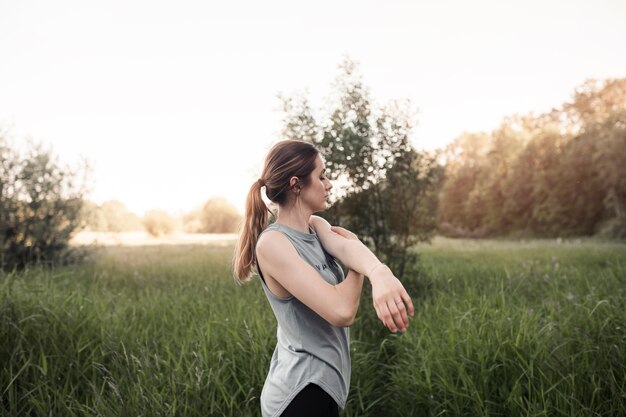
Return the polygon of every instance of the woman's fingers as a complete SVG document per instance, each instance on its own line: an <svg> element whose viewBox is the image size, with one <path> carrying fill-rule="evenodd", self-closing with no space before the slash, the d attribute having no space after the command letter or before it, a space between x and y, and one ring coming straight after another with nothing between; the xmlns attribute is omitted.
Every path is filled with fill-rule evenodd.
<svg viewBox="0 0 626 417"><path fill-rule="evenodd" d="M385 313L386 307L387 306L379 306L375 303L374 305L378 319L382 322L383 325L387 327L390 331L395 332L394 327L390 318L391 317L387 310Z"/></svg>
<svg viewBox="0 0 626 417"><path fill-rule="evenodd" d="M405 289L402 294L402 299L407 308L408 315L409 314L412 318L414 315L414 307L411 299L408 293L407 293Z"/></svg>
<svg viewBox="0 0 626 417"><path fill-rule="evenodd" d="M374 304L375 309L378 317L381 321L391 332L404 331L408 328L409 321L404 303L396 303L392 298L386 302L378 304Z"/></svg>
<svg viewBox="0 0 626 417"><path fill-rule="evenodd" d="M409 322L405 306L403 301L398 302L394 299L390 299L387 304L395 325L400 331L405 331L408 326Z"/></svg>
<svg viewBox="0 0 626 417"><path fill-rule="evenodd" d="M342 227L338 226L331 226L331 231L332 231L347 239L358 240L358 239L357 235L356 235L350 231Z"/></svg>
<svg viewBox="0 0 626 417"><path fill-rule="evenodd" d="M381 306L381 311L382 315L381 320L386 327L392 332L394 333L398 331L398 328L395 323L387 305L386 304Z"/></svg>
<svg viewBox="0 0 626 417"><path fill-rule="evenodd" d="M395 327L393 324L393 320L391 320L391 315L388 310L386 304L379 304L375 302L373 303L378 318L390 331L395 332Z"/></svg>
<svg viewBox="0 0 626 417"><path fill-rule="evenodd" d="M372 292L374 304L379 319L393 332L407 330L409 323L409 316L414 316L414 307L411 298L400 281L392 275L388 276L378 276L374 281L370 276L370 281L372 284Z"/></svg>

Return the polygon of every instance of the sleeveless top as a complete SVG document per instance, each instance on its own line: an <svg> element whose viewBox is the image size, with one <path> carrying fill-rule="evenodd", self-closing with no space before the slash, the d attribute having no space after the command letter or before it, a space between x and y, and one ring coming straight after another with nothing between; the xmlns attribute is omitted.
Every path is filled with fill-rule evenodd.
<svg viewBox="0 0 626 417"><path fill-rule="evenodd" d="M279 416L299 392L309 383L317 384L330 395L341 408L345 408L350 382L351 369L349 343L349 327L335 327L293 296L282 298L273 294L267 286L257 263L257 268L264 291L277 320L277 343L271 359L269 370L261 395L261 409L263 417L272 417ZM319 271L320 278L335 286L344 280L344 273L335 260L324 250L316 233L311 228L309 233L304 233L284 225L273 223L262 232L272 230L282 232L294 246L300 257Z"/></svg>

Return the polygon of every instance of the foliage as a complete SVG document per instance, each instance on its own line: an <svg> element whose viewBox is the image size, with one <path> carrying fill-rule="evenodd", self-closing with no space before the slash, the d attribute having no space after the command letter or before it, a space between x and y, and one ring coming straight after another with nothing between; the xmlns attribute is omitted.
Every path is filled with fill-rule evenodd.
<svg viewBox="0 0 626 417"><path fill-rule="evenodd" d="M415 121L415 112L409 101L393 101L379 108L372 105L367 87L363 84L354 61L346 59L340 64L340 73L334 85L335 90L328 116L317 119L305 95L286 97L282 96L284 115L282 137L307 141L316 145L324 157L328 174L338 189L332 198L333 206L323 215L335 224L339 224L356 232L398 275L402 275L406 266L413 258L409 248L419 241L428 241L434 232L438 189L441 172L436 155L415 151L410 140Z"/></svg>
<svg viewBox="0 0 626 417"><path fill-rule="evenodd" d="M187 232L194 233L235 233L238 229L241 219L241 215L235 207L223 198L210 198L201 208L189 213L183 217L184 228Z"/></svg>
<svg viewBox="0 0 626 417"><path fill-rule="evenodd" d="M69 241L75 232L81 225L81 211L85 192L82 174L86 175L89 167L73 168L62 166L51 150L46 150L42 146L31 143L26 151L18 152L11 145L5 134L0 134L0 268L22 268L31 263L46 263L61 262L75 256L79 252L69 250Z"/></svg>
<svg viewBox="0 0 626 417"><path fill-rule="evenodd" d="M351 193L334 205L329 211L329 217L335 217L336 221L349 229L357 231L362 239L371 244L375 250L379 254L398 276L404 276L407 266L414 265L417 254L410 249L417 243L429 241L436 224L437 182L439 181L440 169L434 156L410 150L397 158L392 167L386 172L385 180L374 184L366 190Z"/></svg>
<svg viewBox="0 0 626 417"><path fill-rule="evenodd" d="M618 238L624 234L618 229L626 209L626 177L623 173L626 162L626 78L602 82L588 81L575 92L573 101L544 114L512 117L504 120L499 128L489 133L464 134L446 148L445 180L440 194L439 231L449 236L494 236L511 234L537 236L564 236L591 235L601 231L605 237L609 233Z"/></svg>
<svg viewBox="0 0 626 417"><path fill-rule="evenodd" d="M118 200L108 200L99 205L90 201L85 202L81 215L84 220L86 230L102 232L114 232L112 233L143 230L144 226L141 218L134 213L128 210L124 203Z"/></svg>
<svg viewBox="0 0 626 417"><path fill-rule="evenodd" d="M131 212L126 208L125 204L117 200L110 200L104 202L101 206L102 213L106 223L106 231L113 232L120 232L138 230L142 229L141 219L135 214Z"/></svg>
<svg viewBox="0 0 626 417"><path fill-rule="evenodd" d="M89 231L108 231L108 227L106 219L100 205L92 201L85 199L83 202L83 206L80 215L83 222L82 229Z"/></svg>
<svg viewBox="0 0 626 417"><path fill-rule="evenodd" d="M158 237L162 235L169 235L173 233L176 227L176 220L169 214L162 210L150 210L143 216L142 222L145 229L149 234L155 237Z"/></svg>

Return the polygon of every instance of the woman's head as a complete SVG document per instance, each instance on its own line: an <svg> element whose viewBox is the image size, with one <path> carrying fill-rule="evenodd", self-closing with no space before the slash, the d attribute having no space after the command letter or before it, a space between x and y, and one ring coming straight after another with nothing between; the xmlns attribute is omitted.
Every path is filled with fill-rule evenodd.
<svg viewBox="0 0 626 417"><path fill-rule="evenodd" d="M286 140L278 143L272 147L267 155L260 181L266 188L266 195L269 200L281 206L286 205L293 194L288 191L294 188L302 188L309 184L309 176L316 166L316 161L319 155L319 151L310 143L293 140ZM295 185L293 177L297 178Z"/></svg>
<svg viewBox="0 0 626 417"><path fill-rule="evenodd" d="M326 194L327 190L319 184L311 184L313 172L317 175L323 174L319 151L310 143L294 140L284 140L274 145L267 154L261 176L250 188L246 201L244 219L235 251L234 260L234 267L235 277L241 282L247 281L255 264L255 247L259 236L268 223L270 212L262 199L261 190L264 185L267 198L281 207L288 206L298 199L302 191L306 194L308 188L317 200L322 193ZM325 188L330 189L330 183L324 178L329 185Z"/></svg>

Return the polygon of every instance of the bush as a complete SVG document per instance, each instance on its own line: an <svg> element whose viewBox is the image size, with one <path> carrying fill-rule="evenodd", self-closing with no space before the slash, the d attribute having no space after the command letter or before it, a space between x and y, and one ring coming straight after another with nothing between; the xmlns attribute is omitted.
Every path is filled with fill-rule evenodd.
<svg viewBox="0 0 626 417"><path fill-rule="evenodd" d="M82 222L81 215L85 191L84 182L78 183L79 174L86 173L88 168L86 164L79 170L61 166L51 150L46 150L40 145L29 144L29 148L22 154L11 147L5 135L0 132L0 268L5 269L21 268L32 263L60 263L71 259L75 262L77 250L69 250L69 241Z"/></svg>
<svg viewBox="0 0 626 417"><path fill-rule="evenodd" d="M142 221L137 215L129 211L123 203L117 200L109 200L111 201L106 201L101 205L100 209L106 223L106 229L103 231L114 232L136 231L142 229Z"/></svg>
<svg viewBox="0 0 626 417"><path fill-rule="evenodd" d="M174 219L167 213L163 211L159 210L151 210L146 213L143 219L143 223L144 227L149 234L155 237L163 235L168 235L172 233L175 229L176 223Z"/></svg>
<svg viewBox="0 0 626 417"><path fill-rule="evenodd" d="M211 198L205 203L201 209L192 212L184 216L185 231L192 233L233 233L237 231L239 224L241 220L241 216L237 209L225 199L221 198Z"/></svg>
<svg viewBox="0 0 626 417"><path fill-rule="evenodd" d="M109 232L113 233L133 231L139 231L144 229L141 218L134 213L128 210L123 202L116 200L109 200L99 205L91 201L84 201L81 217L83 220L85 230L97 232Z"/></svg>
<svg viewBox="0 0 626 417"><path fill-rule="evenodd" d="M94 202L87 200L83 200L83 206L81 211L82 225L83 226L82 230L91 231L97 232L108 231L108 225L106 219L102 210L100 206Z"/></svg>

